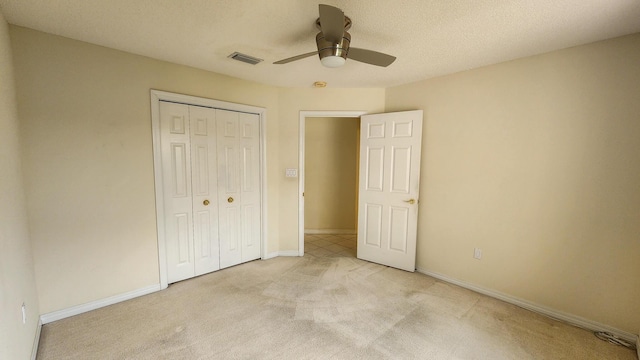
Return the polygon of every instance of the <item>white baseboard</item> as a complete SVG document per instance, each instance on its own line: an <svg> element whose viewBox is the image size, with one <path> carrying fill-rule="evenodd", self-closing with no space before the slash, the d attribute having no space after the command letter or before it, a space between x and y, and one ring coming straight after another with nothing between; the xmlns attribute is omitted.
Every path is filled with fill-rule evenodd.
<svg viewBox="0 0 640 360"><path fill-rule="evenodd" d="M42 320L38 318L38 321L32 349L31 358L31 360L36 360L40 337L41 333L42 325Z"/></svg>
<svg viewBox="0 0 640 360"><path fill-rule="evenodd" d="M145 295L161 290L160 284L156 284L129 292L94 301L68 308L44 314L40 316L41 323L45 324L93 310Z"/></svg>
<svg viewBox="0 0 640 360"><path fill-rule="evenodd" d="M278 252L278 256L289 257L295 257L300 256L299 252L296 250L291 250L289 251L280 251Z"/></svg>
<svg viewBox="0 0 640 360"><path fill-rule="evenodd" d="M337 234L354 235L358 232L354 229L305 229L303 233L312 235L319 234Z"/></svg>
<svg viewBox="0 0 640 360"><path fill-rule="evenodd" d="M581 317L556 310L496 291L478 286L448 277L448 276L426 270L417 267L416 271L443 281L483 294L506 302L537 313L559 320L563 321L582 328L593 331L605 331L627 341L632 342L637 341L637 335L624 331L593 321Z"/></svg>
<svg viewBox="0 0 640 360"><path fill-rule="evenodd" d="M300 256L299 252L296 250L291 250L287 251L279 251L270 253L266 255L262 260L266 260L281 256L286 257L295 257Z"/></svg>

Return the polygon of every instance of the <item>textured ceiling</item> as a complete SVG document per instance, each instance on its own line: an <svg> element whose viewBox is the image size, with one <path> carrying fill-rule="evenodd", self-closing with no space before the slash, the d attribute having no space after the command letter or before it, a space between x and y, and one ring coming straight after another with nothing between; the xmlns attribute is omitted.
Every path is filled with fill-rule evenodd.
<svg viewBox="0 0 640 360"><path fill-rule="evenodd" d="M323 68L316 56L284 65L273 65L273 61L315 50L315 21L318 16L318 1L292 0L0 0L0 8L9 23L133 53L272 85L294 87L310 87L314 81L326 81L330 87L387 87L628 34L640 32L640 0L397 0L320 1L340 8L353 20L351 46L379 51L397 56L397 61L385 69L349 60L342 68L332 69ZM234 50L266 60L254 66L232 60L228 57Z"/></svg>

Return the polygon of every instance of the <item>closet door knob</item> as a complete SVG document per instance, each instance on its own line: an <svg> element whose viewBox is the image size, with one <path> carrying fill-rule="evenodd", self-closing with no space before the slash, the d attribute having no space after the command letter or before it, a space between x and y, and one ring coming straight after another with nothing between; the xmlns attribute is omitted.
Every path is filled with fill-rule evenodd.
<svg viewBox="0 0 640 360"><path fill-rule="evenodd" d="M203 203L203 205L208 206L210 203L210 201L208 200L204 200Z"/></svg>
<svg viewBox="0 0 640 360"><path fill-rule="evenodd" d="M227 199L228 203L232 203L234 201L233 197L230 197Z"/></svg>

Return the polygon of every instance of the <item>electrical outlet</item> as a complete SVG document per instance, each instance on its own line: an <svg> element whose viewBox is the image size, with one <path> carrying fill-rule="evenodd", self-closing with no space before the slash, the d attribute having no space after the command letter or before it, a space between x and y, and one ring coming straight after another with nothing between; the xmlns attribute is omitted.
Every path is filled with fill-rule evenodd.
<svg viewBox="0 0 640 360"><path fill-rule="evenodd" d="M23 324L26 324L26 305L23 301L21 308L22 314L22 320Z"/></svg>
<svg viewBox="0 0 640 360"><path fill-rule="evenodd" d="M475 259L480 260L482 257L482 249L478 248L474 248L474 257Z"/></svg>

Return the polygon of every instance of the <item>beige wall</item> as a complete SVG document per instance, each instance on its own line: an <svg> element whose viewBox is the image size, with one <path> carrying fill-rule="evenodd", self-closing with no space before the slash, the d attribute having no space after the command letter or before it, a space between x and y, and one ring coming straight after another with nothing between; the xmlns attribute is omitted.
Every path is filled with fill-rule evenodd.
<svg viewBox="0 0 640 360"><path fill-rule="evenodd" d="M364 111L368 113L376 113L383 112L384 108L385 90L373 88L366 89L314 88L295 89L291 88L280 88L279 93L279 124L280 130L279 163L278 176L284 180L279 183L279 218L280 224L279 229L280 251L298 251L298 178L284 178L285 168L298 168L299 148L298 144L300 111Z"/></svg>
<svg viewBox="0 0 640 360"><path fill-rule="evenodd" d="M305 229L320 230L343 230L356 231L356 207L358 140L359 118L324 118L310 117L305 119Z"/></svg>
<svg viewBox="0 0 640 360"><path fill-rule="evenodd" d="M278 145L277 89L266 86L160 61L18 27L10 27L15 56L19 112L23 140L22 144L28 208L33 246L36 279L42 314L134 290L158 283L158 263L149 89L156 89L263 107L267 108L267 157L277 159ZM276 170L278 163L272 160L268 165L268 251L278 251L278 202Z"/></svg>
<svg viewBox="0 0 640 360"><path fill-rule="evenodd" d="M640 328L640 258L640 34L578 47L388 89L386 101L387 110L425 109L417 266L424 269L634 333ZM482 261L472 259L474 246L483 249Z"/></svg>
<svg viewBox="0 0 640 360"><path fill-rule="evenodd" d="M0 15L0 183L0 359L26 359L30 358L39 316L38 302L33 271L32 253L29 239L27 215L20 158L19 130L14 83L14 74L8 27L1 12ZM27 307L27 322L23 325L21 309L23 302Z"/></svg>

